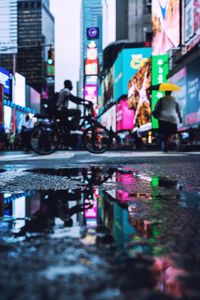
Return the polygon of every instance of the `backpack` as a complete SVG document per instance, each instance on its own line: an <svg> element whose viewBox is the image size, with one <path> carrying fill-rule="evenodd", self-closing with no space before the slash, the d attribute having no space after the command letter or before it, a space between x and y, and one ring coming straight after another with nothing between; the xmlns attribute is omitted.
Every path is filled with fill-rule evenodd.
<svg viewBox="0 0 200 300"><path fill-rule="evenodd" d="M47 112L50 116L54 115L57 110L57 101L59 93L57 92L56 92L48 99L47 106Z"/></svg>

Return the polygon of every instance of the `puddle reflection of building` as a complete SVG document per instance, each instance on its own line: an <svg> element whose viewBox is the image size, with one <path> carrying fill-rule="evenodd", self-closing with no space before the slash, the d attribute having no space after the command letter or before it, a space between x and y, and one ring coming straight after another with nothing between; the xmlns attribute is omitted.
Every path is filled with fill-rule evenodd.
<svg viewBox="0 0 200 300"><path fill-rule="evenodd" d="M2 218L6 221L10 220L10 225L12 220L11 231L17 236L24 236L28 233L39 232L45 232L51 233L55 224L55 218L60 218L63 222L64 226L72 226L73 221L71 216L76 215L78 219L78 214L84 212L84 210L89 209L93 206L93 202L87 201L83 201L81 191L77 189L78 190L58 191L48 191L28 193L12 194L2 194L0 203Z"/></svg>
<svg viewBox="0 0 200 300"><path fill-rule="evenodd" d="M150 206L146 204L152 200L151 187L156 185L157 181L146 174L142 174L136 173L128 169L117 170L111 180L109 180L110 187L104 191L100 191L100 197L101 201L99 201L100 216L102 221L112 235L115 241L117 247L123 247L128 242L132 240L133 241L135 237L142 234L145 237L150 237L151 231L151 220L147 218L145 220L145 215L149 215ZM138 183L140 183L141 187L139 191L138 187ZM113 184L114 188L112 188Z"/></svg>

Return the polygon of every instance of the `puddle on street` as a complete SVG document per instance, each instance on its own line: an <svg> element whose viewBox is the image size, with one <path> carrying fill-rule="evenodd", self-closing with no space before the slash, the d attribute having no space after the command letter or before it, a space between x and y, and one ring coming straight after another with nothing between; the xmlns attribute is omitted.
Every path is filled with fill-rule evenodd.
<svg viewBox="0 0 200 300"><path fill-rule="evenodd" d="M152 258L152 273L157 282L156 289L162 292L178 298L184 295L194 294L195 286L187 284L187 278L197 281L200 277L199 271L200 263L199 257L200 235L200 189L189 185L184 185L169 178L162 178L126 168L89 167L91 168L67 169L40 169L28 170L31 172L50 175L63 176L78 180L85 184L83 188L68 190L24 192L14 194L0 193L0 241L11 242L39 237L46 235L54 239L65 237L79 238L83 244L106 245L110 250L123 251L133 257L140 255Z"/></svg>

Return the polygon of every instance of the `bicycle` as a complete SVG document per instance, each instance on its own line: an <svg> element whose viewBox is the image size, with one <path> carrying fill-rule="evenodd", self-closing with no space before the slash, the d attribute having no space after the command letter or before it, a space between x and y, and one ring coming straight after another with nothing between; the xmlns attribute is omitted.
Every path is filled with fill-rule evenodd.
<svg viewBox="0 0 200 300"><path fill-rule="evenodd" d="M40 155L47 155L52 153L56 151L59 147L59 145L65 145L65 146L69 144L69 139L72 138L73 132L72 128L70 128L70 125L63 125L59 118L56 117L56 113L53 117L48 114L35 114L35 116L38 120L31 133L30 142L32 150L36 153ZM85 100L84 103L86 105L84 110L84 114L81 116L78 129L81 133L81 138L85 149L92 153L98 154L106 152L110 148L112 144L112 133L106 128L96 120L94 116L93 105L90 101Z"/></svg>

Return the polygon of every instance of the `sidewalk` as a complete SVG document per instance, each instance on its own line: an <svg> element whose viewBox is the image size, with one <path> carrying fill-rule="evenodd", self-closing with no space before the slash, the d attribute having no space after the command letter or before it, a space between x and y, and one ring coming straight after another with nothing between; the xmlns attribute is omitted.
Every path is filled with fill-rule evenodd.
<svg viewBox="0 0 200 300"><path fill-rule="evenodd" d="M161 151L147 151L149 150L143 151L108 151L102 154L94 154L90 153L87 151L67 151L63 150L65 151L56 151L55 153L48 155L38 155L33 152L15 151L10 151L0 152L0 161L12 161L35 160L47 160L56 159L71 158L75 156L79 156L86 155L92 157L119 158L119 157L123 158L140 157L178 157L190 155L200 155L200 151L180 152L173 151L166 153L165 153Z"/></svg>

